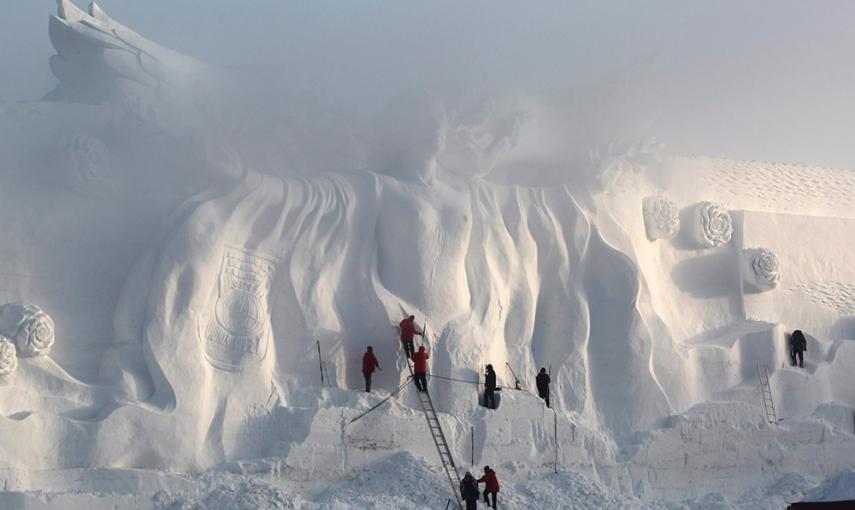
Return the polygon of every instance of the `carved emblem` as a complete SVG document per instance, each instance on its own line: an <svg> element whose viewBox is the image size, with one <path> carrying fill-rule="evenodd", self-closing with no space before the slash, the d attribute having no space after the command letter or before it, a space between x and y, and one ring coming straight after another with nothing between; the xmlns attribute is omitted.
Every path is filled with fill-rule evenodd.
<svg viewBox="0 0 855 510"><path fill-rule="evenodd" d="M201 316L199 320L199 328L206 358L215 367L230 371L237 371L252 363L260 361L265 357L269 345L270 328L268 316L268 301L276 266L275 260L233 247L227 247L222 260L215 301L209 308L210 312Z"/></svg>

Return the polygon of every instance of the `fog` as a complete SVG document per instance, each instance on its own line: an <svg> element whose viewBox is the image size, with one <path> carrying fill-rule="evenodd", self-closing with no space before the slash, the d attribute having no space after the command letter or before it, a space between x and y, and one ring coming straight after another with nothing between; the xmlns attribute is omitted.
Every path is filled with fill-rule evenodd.
<svg viewBox="0 0 855 510"><path fill-rule="evenodd" d="M475 95L510 98L528 105L533 97L552 110L569 101L590 105L584 119L577 117L575 131L586 131L586 123L607 121L609 131L631 137L654 136L673 152L837 166L855 169L852 116L855 112L851 88L855 73L848 54L855 45L855 4L846 1L680 2L466 2L307 2L199 0L104 1L100 4L112 17L158 43L207 61L252 72L260 68L273 69L290 90L287 100L371 113L382 110L392 96L405 89L429 90L448 102ZM47 18L56 9L52 0L9 1L0 26L0 101L37 100L57 84L47 66L53 52L47 34ZM567 110L567 116L576 116L576 107Z"/></svg>

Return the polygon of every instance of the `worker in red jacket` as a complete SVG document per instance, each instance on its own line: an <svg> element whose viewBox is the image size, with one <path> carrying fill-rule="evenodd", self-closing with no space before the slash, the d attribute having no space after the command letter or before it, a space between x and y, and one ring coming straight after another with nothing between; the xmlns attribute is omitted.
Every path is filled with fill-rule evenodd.
<svg viewBox="0 0 855 510"><path fill-rule="evenodd" d="M485 483L485 489L483 493L485 502L486 502L488 507L491 507L488 495L492 494L492 508L496 509L497 507L496 498L500 488L495 472L488 466L484 466L484 476L477 480L478 483Z"/></svg>
<svg viewBox="0 0 855 510"><path fill-rule="evenodd" d="M418 330L415 323L415 317L412 315L404 319L399 323L400 333L400 339L403 344L406 358L410 359L415 352L413 340L415 335L423 336L423 332Z"/></svg>
<svg viewBox="0 0 855 510"><path fill-rule="evenodd" d="M365 391L370 393L371 389L372 375L375 369L382 370L376 357L373 352L373 346L368 346L366 351L363 356L362 363L362 370L365 380Z"/></svg>
<svg viewBox="0 0 855 510"><path fill-rule="evenodd" d="M426 379L427 365L426 361L429 357L429 355L426 351L424 346L420 346L419 351L413 354L411 358L414 364L414 381L418 390L422 392L427 391L427 384Z"/></svg>

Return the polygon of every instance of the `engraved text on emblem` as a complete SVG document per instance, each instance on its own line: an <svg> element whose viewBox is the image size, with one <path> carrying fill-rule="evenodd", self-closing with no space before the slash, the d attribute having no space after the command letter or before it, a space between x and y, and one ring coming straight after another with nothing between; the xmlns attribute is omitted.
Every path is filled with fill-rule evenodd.
<svg viewBox="0 0 855 510"><path fill-rule="evenodd" d="M200 329L206 357L213 366L230 371L242 370L248 364L262 360L266 355L270 333L268 314L268 301L275 269L275 261L234 247L228 247L224 255L219 276L216 300L200 320Z"/></svg>

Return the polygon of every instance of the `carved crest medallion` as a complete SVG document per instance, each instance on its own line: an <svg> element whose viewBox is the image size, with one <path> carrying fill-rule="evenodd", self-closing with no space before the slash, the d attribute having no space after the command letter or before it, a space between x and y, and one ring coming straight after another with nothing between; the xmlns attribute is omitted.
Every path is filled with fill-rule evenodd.
<svg viewBox="0 0 855 510"><path fill-rule="evenodd" d="M268 303L276 266L275 259L233 247L227 247L224 253L218 280L217 290L207 312L199 318L199 330L206 358L214 367L230 371L240 371L249 364L263 360L268 350L270 331Z"/></svg>

